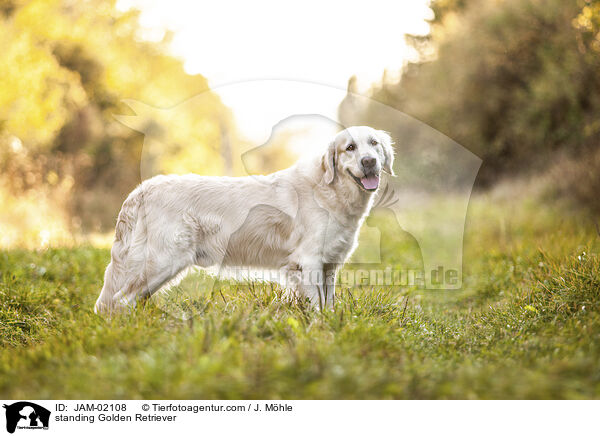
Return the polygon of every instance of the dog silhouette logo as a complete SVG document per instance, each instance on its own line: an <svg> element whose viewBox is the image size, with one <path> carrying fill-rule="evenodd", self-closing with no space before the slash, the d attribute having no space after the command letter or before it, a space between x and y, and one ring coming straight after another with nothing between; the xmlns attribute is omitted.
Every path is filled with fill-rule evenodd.
<svg viewBox="0 0 600 436"><path fill-rule="evenodd" d="M2 405L6 410L6 428L9 433L14 433L16 429L48 429L50 416L51 412L45 408L32 402L21 401L8 405Z"/></svg>
<svg viewBox="0 0 600 436"><path fill-rule="evenodd" d="M323 153L323 148L339 130L352 126L367 125L377 129L389 130L395 145L394 174L385 175L372 204L371 212L359 236L361 249L345 262L347 274L339 277L341 286L383 286L397 288L412 287L435 290L455 290L463 287L463 239L471 194L482 160L466 148L429 126L392 107L367 97L323 85L287 80L253 80L229 84L195 95L170 108L159 108L134 100L122 100L135 115L114 115L118 122L145 135L139 164L142 181L165 173L216 175L246 175L256 186L256 192L261 191L262 175L283 169L312 154ZM302 207L294 182L289 186L279 188L292 194L284 203L277 197L262 199L245 213L238 213L223 237L226 241L244 233L244 225L257 219L253 212L294 218ZM290 277L289 271L259 272L255 277L248 268L229 267L223 262L228 250L223 248L212 262L212 269L202 276L203 288L215 291L220 277L281 283L286 287ZM232 141L227 114L214 110L215 91L228 101L252 101L252 105L236 107L235 120L256 120L256 102L260 102L260 119L252 126L252 139ZM343 117L339 102L349 100L358 108L368 108L368 116ZM189 319L170 299L158 297L162 308L184 319ZM198 131L181 137L179 124L193 118ZM293 114L279 104L281 98L298 103ZM145 220L144 194L135 211ZM185 274L181 274L164 285L171 287L177 285ZM201 250L195 254L201 261L207 254ZM118 292L114 301L126 297ZM211 231L221 224L211 222ZM193 219L185 225L197 225ZM154 265L143 258L145 265Z"/></svg>

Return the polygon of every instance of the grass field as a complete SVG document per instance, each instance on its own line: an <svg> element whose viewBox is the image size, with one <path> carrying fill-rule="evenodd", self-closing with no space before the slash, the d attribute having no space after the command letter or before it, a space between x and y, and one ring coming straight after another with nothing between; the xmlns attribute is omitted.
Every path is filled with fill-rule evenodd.
<svg viewBox="0 0 600 436"><path fill-rule="evenodd" d="M472 200L465 236L465 285L462 291L384 290L341 290L335 311L323 313L308 310L300 304L281 300L273 286L224 285L219 292L199 292L193 299L182 298L184 286L195 286L190 278L171 294L171 303L197 315L184 321L162 310L165 306L152 302L129 316L106 321L93 314L92 307L100 289L110 250L90 247L52 248L40 251L14 250L0 252L0 397L8 398L220 398L351 399L600 398L600 237L592 220L556 206L504 196L482 195ZM398 252L405 250L399 241Z"/></svg>

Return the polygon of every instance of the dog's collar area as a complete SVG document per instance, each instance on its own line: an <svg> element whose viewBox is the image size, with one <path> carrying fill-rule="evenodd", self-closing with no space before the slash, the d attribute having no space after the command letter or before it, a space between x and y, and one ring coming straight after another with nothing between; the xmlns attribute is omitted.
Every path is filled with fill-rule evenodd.
<svg viewBox="0 0 600 436"><path fill-rule="evenodd" d="M348 168L347 170L348 174L352 177L359 187L363 190L370 193L374 192L377 190L378 186L377 186L373 188L368 188L363 185L363 183L360 178L356 177L352 173ZM374 176L372 177L377 177L378 181L379 180L379 176Z"/></svg>

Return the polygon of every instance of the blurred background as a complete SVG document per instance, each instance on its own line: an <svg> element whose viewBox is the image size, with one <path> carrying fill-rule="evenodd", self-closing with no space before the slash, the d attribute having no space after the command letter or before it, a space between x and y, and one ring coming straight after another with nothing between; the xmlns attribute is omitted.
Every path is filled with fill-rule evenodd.
<svg viewBox="0 0 600 436"><path fill-rule="evenodd" d="M376 106L382 102L431 126L484 159L475 183L476 193L502 187L510 197L527 189L542 201L557 202L595 217L600 211L600 0L444 0L323 6L316 2L285 10L275 4L248 5L245 11L224 2L220 6L161 1L147 2L100 0L0 0L0 248L19 246L32 248L84 242L107 244L123 199L141 180L140 163L145 137L159 138L155 171L180 173L190 171L212 175L244 175L249 172L239 157L265 142L264 133L252 129L268 117L259 97L219 91L235 81L274 78L311 82L342 90L323 99L326 114L346 125L366 124L389 131L398 143L411 144L411 125L382 117ZM252 159L252 173L269 172L293 162L300 146L293 139L303 125L294 125L279 135L269 158ZM281 98L274 103L282 112L299 113L297 99ZM177 107L176 111L156 110Z"/></svg>

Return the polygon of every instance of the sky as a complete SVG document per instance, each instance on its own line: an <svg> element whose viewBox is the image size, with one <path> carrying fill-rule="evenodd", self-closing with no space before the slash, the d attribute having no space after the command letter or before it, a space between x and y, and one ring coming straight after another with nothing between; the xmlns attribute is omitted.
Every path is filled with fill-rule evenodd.
<svg viewBox="0 0 600 436"><path fill-rule="evenodd" d="M230 0L207 2L176 0L119 0L118 6L122 11L134 7L141 10L140 24L144 27L143 37L152 40L161 40L166 28L174 32L171 48L173 54L184 59L186 72L193 74L198 73L207 78L210 86L233 111L242 134L252 140L261 140L262 123L273 121L257 111L256 101L247 97L248 86L226 86L231 84L258 79L280 79L313 83L345 90L350 76L357 75L360 92L364 92L388 70L388 77L395 77L407 59L415 54L405 45L404 34L426 34L429 28L425 20L433 17L427 0L363 1L344 1L305 0L301 2L290 2L259 0L245 2ZM321 115L334 118L340 100L331 100L339 93L324 93L323 98L314 100L320 86L314 92L295 94L291 100L289 92L270 96L269 104L275 104L282 113L297 113L298 99L304 99L304 106L310 99Z"/></svg>

